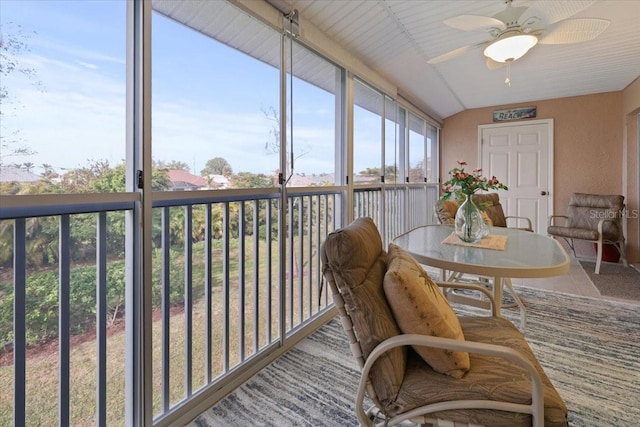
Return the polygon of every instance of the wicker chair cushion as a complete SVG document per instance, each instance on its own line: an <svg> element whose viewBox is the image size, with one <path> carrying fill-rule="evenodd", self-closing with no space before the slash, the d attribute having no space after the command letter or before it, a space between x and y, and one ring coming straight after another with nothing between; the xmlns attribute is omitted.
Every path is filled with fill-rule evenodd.
<svg viewBox="0 0 640 427"><path fill-rule="evenodd" d="M450 200L439 200L436 204L434 208L436 216L438 220L441 224L453 225L454 223L456 213L459 206L457 202Z"/></svg>
<svg viewBox="0 0 640 427"><path fill-rule="evenodd" d="M453 381L433 370L415 354L410 354L404 382L396 402L396 414L427 404L459 399L477 399L504 400L516 403L530 403L531 389L530 378L523 369L508 360L471 353L470 358L470 368L463 378ZM460 322L467 341L489 343L511 347L525 355L534 365L541 376L544 385L545 427L567 427L567 408L543 370L523 336L512 323L502 318L492 317L468 317L460 316ZM452 421L498 427L531 426L531 415L492 410L466 409L432 414Z"/></svg>
<svg viewBox="0 0 640 427"><path fill-rule="evenodd" d="M434 211L437 219L440 224L453 225L455 221L455 216L460 205L456 201L450 200L439 200L434 207ZM494 224L489 215L485 211L481 211L481 214L485 222L489 226L493 226Z"/></svg>
<svg viewBox="0 0 640 427"><path fill-rule="evenodd" d="M472 199L477 206L479 206L488 217L493 225L499 227L506 227L507 225L503 208L500 202L498 193L485 193L483 194L474 194Z"/></svg>
<svg viewBox="0 0 640 427"><path fill-rule="evenodd" d="M386 297L400 330L406 334L419 334L464 340L464 336L458 319L449 303L438 287L420 265L404 250L395 244L390 244L388 252L387 271L384 277L384 289ZM413 348L435 371L455 377L460 379L469 369L469 353L417 346Z"/></svg>
<svg viewBox="0 0 640 427"><path fill-rule="evenodd" d="M359 218L346 227L329 235L323 246L323 274L336 285L345 303L345 307L349 313L365 359L379 343L400 333L386 300L382 284L386 268L386 253L382 249L382 243L377 227L370 218ZM375 362L369 376L378 397L383 406L395 400L404 377L407 357L406 347L392 349Z"/></svg>

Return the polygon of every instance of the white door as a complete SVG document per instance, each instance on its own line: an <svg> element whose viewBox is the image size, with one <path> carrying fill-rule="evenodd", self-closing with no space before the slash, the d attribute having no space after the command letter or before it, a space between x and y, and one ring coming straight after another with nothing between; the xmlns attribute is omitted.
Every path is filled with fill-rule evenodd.
<svg viewBox="0 0 640 427"><path fill-rule="evenodd" d="M508 191L500 191L500 199L507 216L522 216L530 218L535 232L541 234L546 234L547 218L552 212L552 199L551 195L553 180L553 119L478 126L481 147L479 151L481 158L479 163L482 167L484 176L490 177L495 176L508 187ZM513 221L508 223L513 227Z"/></svg>

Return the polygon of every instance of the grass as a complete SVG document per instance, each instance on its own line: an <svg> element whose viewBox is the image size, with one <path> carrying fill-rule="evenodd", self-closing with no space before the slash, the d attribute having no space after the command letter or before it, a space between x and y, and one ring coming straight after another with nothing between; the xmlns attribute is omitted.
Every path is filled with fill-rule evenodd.
<svg viewBox="0 0 640 427"><path fill-rule="evenodd" d="M49 352L40 348L27 350L26 410L28 425L58 426L58 357L56 342L48 344ZM203 297L193 302L192 309L192 345L193 353L191 378L194 391L206 385L205 358L205 334L209 333L212 341L211 368L213 378L223 373L223 304L221 286L215 286L212 293L212 330L206 331L205 317L206 309ZM77 426L93 425L95 420L96 400L96 357L95 334L91 332L85 341L73 345L71 350L70 407L71 424ZM120 327L115 326L110 332L107 342L107 421L108 426L124 425L125 389L125 332L120 321ZM186 397L184 366L185 324L183 307L174 307L170 320L170 363L169 400L172 407ZM278 290L274 289L271 302L267 300L266 259L260 256L259 307L259 348L267 344L266 328L272 327L272 339L278 339L277 321L279 299ZM310 316L309 309L318 300L316 290L308 294L309 278L314 283L318 266L314 263L310 272L306 269L293 280L293 285L286 292L293 292L293 323ZM240 301L241 296L237 268L230 277L229 301L230 305L229 368L241 362L239 337ZM157 415L164 412L162 401L162 332L161 315L152 323L153 369L153 414ZM246 358L254 353L253 306L254 298L252 254L247 253L245 257L245 273L244 306L245 332L244 354ZM13 365L0 366L0 425L12 425L13 407ZM194 289L204 276L202 257L196 257L196 253L203 253L200 249L194 251L193 274ZM266 317L267 304L271 304L274 319L271 325ZM183 259L175 259L171 268L183 268ZM263 255L266 243L261 241L259 250ZM276 270L274 266L273 286L277 286ZM229 257L238 257L237 247ZM303 301L301 313L298 302L301 297ZM306 254L305 258L316 257L314 253ZM299 287L303 287L305 295L301 296ZM295 325L287 324L288 329Z"/></svg>

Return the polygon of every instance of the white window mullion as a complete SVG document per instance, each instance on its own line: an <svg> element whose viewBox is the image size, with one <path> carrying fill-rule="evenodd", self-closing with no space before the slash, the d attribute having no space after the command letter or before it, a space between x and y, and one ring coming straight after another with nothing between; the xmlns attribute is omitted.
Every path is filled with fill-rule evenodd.
<svg viewBox="0 0 640 427"><path fill-rule="evenodd" d="M125 378L125 424L130 425L151 426L153 417L152 398L152 360L151 275L144 272L152 272L151 265L152 200L151 193L151 71L151 3L140 0L127 2L127 109L126 190L138 194L140 198L132 211L127 213L126 234L127 238L126 267L131 274L126 275L126 292L125 301L128 311L126 318Z"/></svg>

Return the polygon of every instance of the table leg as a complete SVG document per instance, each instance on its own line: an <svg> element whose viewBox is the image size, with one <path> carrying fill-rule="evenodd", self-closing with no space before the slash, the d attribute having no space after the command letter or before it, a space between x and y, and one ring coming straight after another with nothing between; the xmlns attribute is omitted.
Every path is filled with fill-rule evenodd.
<svg viewBox="0 0 640 427"><path fill-rule="evenodd" d="M523 332L526 327L526 316L527 316L525 304L515 291L513 288L512 283L510 278L505 278L504 281L505 286L509 289L511 294L520 310L521 326L521 330L522 328Z"/></svg>
<svg viewBox="0 0 640 427"><path fill-rule="evenodd" d="M502 291L502 278L497 276L493 280L494 301L496 309L497 315L502 318L501 312L503 292Z"/></svg>

